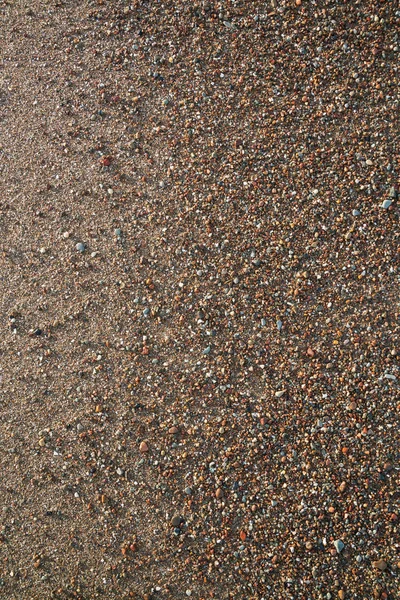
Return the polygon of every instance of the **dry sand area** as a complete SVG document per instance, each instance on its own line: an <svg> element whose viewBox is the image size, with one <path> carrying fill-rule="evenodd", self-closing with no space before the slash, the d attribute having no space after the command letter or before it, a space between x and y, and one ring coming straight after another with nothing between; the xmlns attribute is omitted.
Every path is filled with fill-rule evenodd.
<svg viewBox="0 0 400 600"><path fill-rule="evenodd" d="M399 112L400 5L395 0L357 0L0 0L0 598L6 600L129 600L330 600L400 599L399 470L400 351Z"/></svg>

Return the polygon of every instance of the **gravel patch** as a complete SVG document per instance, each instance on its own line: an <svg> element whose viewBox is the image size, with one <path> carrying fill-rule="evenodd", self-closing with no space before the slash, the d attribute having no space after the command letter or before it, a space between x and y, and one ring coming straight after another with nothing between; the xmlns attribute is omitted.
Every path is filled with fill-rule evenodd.
<svg viewBox="0 0 400 600"><path fill-rule="evenodd" d="M399 470L399 94L399 9L396 2L279 0L173 1L36 0L0 4L0 263L2 334L0 344L0 452L2 509L0 527L0 598L161 599L397 599L400 565L398 478Z"/></svg>

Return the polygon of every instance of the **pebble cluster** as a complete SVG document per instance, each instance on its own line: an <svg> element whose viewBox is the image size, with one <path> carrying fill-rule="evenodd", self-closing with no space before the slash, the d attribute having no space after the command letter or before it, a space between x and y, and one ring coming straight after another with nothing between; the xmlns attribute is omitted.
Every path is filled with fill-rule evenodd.
<svg viewBox="0 0 400 600"><path fill-rule="evenodd" d="M400 551L399 522L399 248L399 5L391 0L162 0L33 0L27 3L0 3L0 265L2 334L0 344L0 492L0 598L179 600L183 599L394 600L399 597Z"/></svg>

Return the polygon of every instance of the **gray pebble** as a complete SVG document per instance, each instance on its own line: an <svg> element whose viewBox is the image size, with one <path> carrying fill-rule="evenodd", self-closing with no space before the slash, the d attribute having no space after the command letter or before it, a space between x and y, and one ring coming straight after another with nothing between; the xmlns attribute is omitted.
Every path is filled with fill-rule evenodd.
<svg viewBox="0 0 400 600"><path fill-rule="evenodd" d="M394 199L396 199L398 194L395 188L396 187L391 187L389 193L389 198Z"/></svg>
<svg viewBox="0 0 400 600"><path fill-rule="evenodd" d="M211 350L211 347L209 346L203 351L203 355L207 355L210 354Z"/></svg>
<svg viewBox="0 0 400 600"><path fill-rule="evenodd" d="M179 528L182 521L182 519L179 515L176 515L171 519L171 523L172 527L177 528Z"/></svg>
<svg viewBox="0 0 400 600"><path fill-rule="evenodd" d="M381 206L383 209L387 209L391 206L392 202L392 200L391 199L387 199L383 201Z"/></svg>
<svg viewBox="0 0 400 600"><path fill-rule="evenodd" d="M192 495L192 489L190 487L187 487L184 489L184 493L189 496Z"/></svg>
<svg viewBox="0 0 400 600"><path fill-rule="evenodd" d="M150 309L149 308L145 308L143 311L143 316L147 317L147 315L148 317L150 313Z"/></svg>
<svg viewBox="0 0 400 600"><path fill-rule="evenodd" d="M277 320L277 325L278 331L281 331L283 324L281 320Z"/></svg>
<svg viewBox="0 0 400 600"><path fill-rule="evenodd" d="M116 237L119 238L121 237L122 233L121 229L120 228L116 228L114 231Z"/></svg>
<svg viewBox="0 0 400 600"><path fill-rule="evenodd" d="M361 214L359 210L355 209L353 209L352 214L354 216L359 216Z"/></svg>
<svg viewBox="0 0 400 600"><path fill-rule="evenodd" d="M80 243L77 243L75 247L76 247L76 250L82 253L85 251L85 245L83 243L79 242Z"/></svg>
<svg viewBox="0 0 400 600"><path fill-rule="evenodd" d="M344 548L344 543L339 539L340 540L336 540L333 542L336 549L339 554Z"/></svg>

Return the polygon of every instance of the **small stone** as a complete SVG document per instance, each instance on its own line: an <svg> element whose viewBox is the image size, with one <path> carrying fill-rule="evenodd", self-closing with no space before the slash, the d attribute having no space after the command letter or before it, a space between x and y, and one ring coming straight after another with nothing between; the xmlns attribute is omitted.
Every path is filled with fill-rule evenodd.
<svg viewBox="0 0 400 600"><path fill-rule="evenodd" d="M277 320L277 327L278 331L281 331L283 324L281 320Z"/></svg>
<svg viewBox="0 0 400 600"><path fill-rule="evenodd" d="M344 600L345 596L345 594L343 590L339 590L338 592L338 596L340 600Z"/></svg>
<svg viewBox="0 0 400 600"><path fill-rule="evenodd" d="M122 232L120 228L116 228L114 231L115 236L118 238L120 238L122 234Z"/></svg>
<svg viewBox="0 0 400 600"><path fill-rule="evenodd" d="M172 517L171 522L170 522L172 527L177 528L179 528L183 520L181 516L177 515L176 515Z"/></svg>
<svg viewBox="0 0 400 600"><path fill-rule="evenodd" d="M396 199L398 195L398 193L395 187L394 186L390 188L389 194L389 198L394 199Z"/></svg>
<svg viewBox="0 0 400 600"><path fill-rule="evenodd" d="M148 451L149 450L148 445L145 441L142 441L140 444L139 448L140 452L144 453Z"/></svg>
<svg viewBox="0 0 400 600"><path fill-rule="evenodd" d="M76 250L82 253L85 251L85 247L83 243L79 242L80 243L77 243L75 247L76 247Z"/></svg>
<svg viewBox="0 0 400 600"><path fill-rule="evenodd" d="M354 216L358 216L362 213L359 210L355 209L353 209L352 214Z"/></svg>
<svg viewBox="0 0 400 600"><path fill-rule="evenodd" d="M215 494L216 498L219 499L223 498L224 494L222 489L220 488L218 488Z"/></svg>
<svg viewBox="0 0 400 600"><path fill-rule="evenodd" d="M203 351L203 355L207 355L210 354L211 350L211 347L209 346Z"/></svg>
<svg viewBox="0 0 400 600"><path fill-rule="evenodd" d="M275 396L276 398L280 398L285 394L286 390L275 391Z"/></svg>
<svg viewBox="0 0 400 600"><path fill-rule="evenodd" d="M189 496L193 493L191 488L188 485L186 488L185 486L184 493Z"/></svg>
<svg viewBox="0 0 400 600"><path fill-rule="evenodd" d="M352 403L351 401L348 407L349 410L354 410L358 407L357 406L356 402L352 401Z"/></svg>
<svg viewBox="0 0 400 600"><path fill-rule="evenodd" d="M392 202L392 200L391 199L387 199L383 201L381 206L383 209L387 209L391 206Z"/></svg>
<svg viewBox="0 0 400 600"><path fill-rule="evenodd" d="M314 357L315 353L313 349L312 348L308 348L307 351L307 355L311 357Z"/></svg>
<svg viewBox="0 0 400 600"><path fill-rule="evenodd" d="M347 485L345 481L344 481L340 484L339 488L339 492L343 493L346 488L346 484Z"/></svg>
<svg viewBox="0 0 400 600"><path fill-rule="evenodd" d="M172 435L177 434L178 432L178 428L175 426L171 426L173 427L169 428L168 433Z"/></svg>
<svg viewBox="0 0 400 600"><path fill-rule="evenodd" d="M376 569L382 571L386 570L387 566L387 562L382 559L378 559L380 560L374 561L372 562L372 566Z"/></svg>
<svg viewBox="0 0 400 600"><path fill-rule="evenodd" d="M344 548L344 543L339 539L340 540L336 540L333 542L336 549L337 553L340 553Z"/></svg>
<svg viewBox="0 0 400 600"><path fill-rule="evenodd" d="M44 438L40 438L39 441L39 445L40 447L44 447L46 443L45 439Z"/></svg>
<svg viewBox="0 0 400 600"><path fill-rule="evenodd" d="M70 232L66 231L63 233L63 237L66 239L68 239L70 236Z"/></svg>

